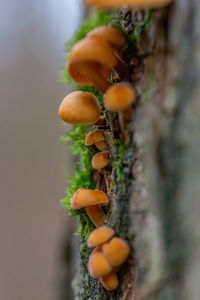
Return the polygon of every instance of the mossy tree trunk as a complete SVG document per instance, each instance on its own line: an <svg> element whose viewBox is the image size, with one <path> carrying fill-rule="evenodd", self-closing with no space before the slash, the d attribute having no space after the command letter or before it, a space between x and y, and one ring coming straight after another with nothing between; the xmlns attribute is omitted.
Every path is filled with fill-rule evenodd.
<svg viewBox="0 0 200 300"><path fill-rule="evenodd" d="M105 292L96 281L86 276L86 268L87 262L82 257L82 274L84 283L81 290L77 294L77 299L112 299L131 300L146 299L173 300L182 299L199 300L200 290L199 278L200 274L200 4L199 0L178 0L168 8L153 11L147 28L138 29L137 50L132 58L128 55L127 61L129 66L125 75L134 85L138 94L138 104L133 108L131 124L127 125L124 133L126 149L123 153L123 159L122 178L118 176L119 158L114 137L118 137L116 131L117 127L113 120L115 116L107 114L107 120L108 126L106 136L113 168L112 173L106 172L104 177L106 185L102 187L111 198L111 217L108 224L113 226L117 234L128 241L132 249L132 255L119 273L120 287L114 292ZM144 18L144 12L129 12L123 10L120 17L122 25L131 33Z"/></svg>

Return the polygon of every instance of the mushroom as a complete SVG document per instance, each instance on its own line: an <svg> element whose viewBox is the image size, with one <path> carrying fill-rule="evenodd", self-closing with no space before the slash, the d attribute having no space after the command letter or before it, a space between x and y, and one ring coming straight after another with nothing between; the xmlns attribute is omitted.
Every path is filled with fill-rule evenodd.
<svg viewBox="0 0 200 300"><path fill-rule="evenodd" d="M88 85L95 85L97 89L103 92L111 85L105 77L105 70L112 70L117 64L117 59L112 48L108 43L104 41L99 39L89 38L84 38L74 45L69 56L68 61L68 71L70 76L77 82L81 84Z"/></svg>
<svg viewBox="0 0 200 300"><path fill-rule="evenodd" d="M114 229L104 226L96 229L91 232L89 236L87 241L88 247L95 247L89 259L88 266L89 271L91 275L95 278L99 278L100 281L106 290L111 291L116 289L118 285L118 279L116 274L119 270L121 264L125 261L128 256L130 251L129 247L126 242L119 238L113 237L114 233Z"/></svg>
<svg viewBox="0 0 200 300"><path fill-rule="evenodd" d="M125 43L125 39L121 31L111 26L102 26L95 28L88 33L87 36L87 37L92 38L99 38L109 43L113 46L121 46Z"/></svg>
<svg viewBox="0 0 200 300"><path fill-rule="evenodd" d="M84 188L79 188L73 195L71 201L71 205L72 209L77 209L84 208L84 206L89 217L95 225L96 226L101 226L105 223L106 216L101 207L102 204L103 206L108 205L109 201L109 200L105 193L99 190L88 190Z"/></svg>
<svg viewBox="0 0 200 300"><path fill-rule="evenodd" d="M96 247L101 245L107 242L112 238L114 234L114 230L111 228L104 226L101 227L96 229L91 232L88 238L88 239L87 243L89 247Z"/></svg>
<svg viewBox="0 0 200 300"><path fill-rule="evenodd" d="M122 82L114 84L106 91L104 98L104 103L107 109L110 111L119 113L119 115L121 127L123 127L123 123L129 121L131 118L131 107L134 102L135 102L136 98L136 94L135 90L130 83L126 82Z"/></svg>
<svg viewBox="0 0 200 300"><path fill-rule="evenodd" d="M95 144L95 146L101 151L109 149L107 147L107 143L106 145L104 134L104 130L100 129L97 129L89 133L88 134L85 139L85 145L88 146L92 146L90 145Z"/></svg>
<svg viewBox="0 0 200 300"><path fill-rule="evenodd" d="M122 74L124 67L125 69L124 63L122 60L122 55L119 49L119 47L124 45L125 41L124 35L123 35L121 31L111 26L100 26L90 31L87 35L88 38L95 38L103 40L109 43L112 47L116 57L118 58L118 63L115 67L115 71L116 71L118 77L121 78L121 72ZM106 78L110 77L111 73L110 74L110 70L104 70L105 74L107 76Z"/></svg>
<svg viewBox="0 0 200 300"><path fill-rule="evenodd" d="M88 268L89 272L92 277L97 278L103 277L110 273L111 273L112 269L109 263L102 253L99 251L94 250L91 255L88 262Z"/></svg>
<svg viewBox="0 0 200 300"><path fill-rule="evenodd" d="M118 286L119 283L118 280L116 273L112 271L112 272L108 274L103 277L100 278L100 281L103 286L106 290L111 291L115 290Z"/></svg>
<svg viewBox="0 0 200 300"><path fill-rule="evenodd" d="M121 265L127 258L130 252L130 249L126 242L119 238L115 237L108 243L104 244L102 248L102 252L112 267L117 267Z"/></svg>
<svg viewBox="0 0 200 300"><path fill-rule="evenodd" d="M96 97L92 94L88 92L76 91L74 91L66 96L61 103L59 109L59 115L62 120L69 123L74 124L92 124L96 122L99 118L101 110L100 111L100 106Z"/></svg>
<svg viewBox="0 0 200 300"><path fill-rule="evenodd" d="M84 2L85 4L99 7L108 8L120 8L123 6L128 6L128 8L133 9L138 9L155 8L159 8L165 6L173 1L174 0L84 0Z"/></svg>
<svg viewBox="0 0 200 300"><path fill-rule="evenodd" d="M97 190L86 189L82 187L83 188L79 188L73 195L71 201L71 205L72 209L78 209L89 206L96 205L107 205L109 204L109 200L105 193L103 191Z"/></svg>
<svg viewBox="0 0 200 300"><path fill-rule="evenodd" d="M98 153L97 153L93 156L92 160L92 164L93 168L99 170L104 168L109 164L109 160L108 158L109 154L108 151L103 151Z"/></svg>

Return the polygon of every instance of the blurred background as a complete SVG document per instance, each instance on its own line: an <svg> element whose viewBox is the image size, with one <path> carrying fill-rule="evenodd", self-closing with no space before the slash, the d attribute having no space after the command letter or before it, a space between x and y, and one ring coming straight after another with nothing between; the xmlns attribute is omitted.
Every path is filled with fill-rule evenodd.
<svg viewBox="0 0 200 300"><path fill-rule="evenodd" d="M64 267L62 254L66 236L72 234L67 211L61 207L60 200L64 195L67 182L67 176L73 173L73 163L67 145L60 142L60 136L68 129L60 121L57 115L58 106L65 94L69 92L68 88L58 82L58 73L64 61L64 44L71 37L82 21L84 11L80 0L0 0L0 123L0 188L1 192L0 209L0 300L62 300L60 285L66 286L66 292L71 283L67 279L72 270L68 270ZM71 299L70 292L66 298Z"/></svg>

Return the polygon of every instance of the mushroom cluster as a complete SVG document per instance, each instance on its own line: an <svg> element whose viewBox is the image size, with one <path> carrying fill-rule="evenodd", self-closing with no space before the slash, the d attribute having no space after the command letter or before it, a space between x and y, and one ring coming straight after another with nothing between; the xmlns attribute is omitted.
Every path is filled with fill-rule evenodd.
<svg viewBox="0 0 200 300"><path fill-rule="evenodd" d="M104 92L110 85L109 78L111 74L112 70L116 68L119 62L117 53L116 49L124 44L125 40L123 34L117 29L110 26L101 26L90 31L85 38L76 43L72 49L68 59L68 63L67 66L69 75L78 83L86 85L94 85L99 91Z"/></svg>
<svg viewBox="0 0 200 300"><path fill-rule="evenodd" d="M91 162L96 174L104 174L105 168L110 166L109 155L109 149L105 138L105 134L106 118L107 111L113 112L118 114L121 131L123 132L124 126L131 120L132 110L132 106L136 103L137 97L136 89L128 82L123 81L124 75L122 71L127 67L126 63L122 54L122 48L125 43L125 38L121 31L111 26L101 26L90 31L87 36L74 45L68 58L67 66L68 72L72 79L78 83L89 86L91 85L104 94L104 105L106 113L101 116L101 108L97 99L92 93L79 91L72 92L65 97L59 107L59 115L62 120L71 124L93 124L98 128L90 132L85 138L85 145L91 148L95 152ZM81 209L85 209L86 213L97 228L91 233L88 239L88 247L94 248L88 262L88 269L91 276L99 280L106 290L112 291L116 289L118 285L117 273L120 267L125 261L130 253L130 249L127 243L123 240L114 236L115 233L113 229L105 226L107 219L106 211L109 204L109 199L104 191L97 189L93 190L82 187L75 191L71 199L71 206L73 210ZM112 8L119 8L125 4L128 8L141 9L163 7L174 0L83 0L86 4L99 7ZM114 74L116 80L111 80Z"/></svg>
<svg viewBox="0 0 200 300"><path fill-rule="evenodd" d="M103 227L98 228L91 232L88 239L88 247L94 248L88 262L88 269L91 276L97 279L99 279L104 288L110 291L115 290L118 285L118 280L116 274L120 267L126 260L130 252L130 248L125 241L117 237L113 237L115 233L113 229L105 226L101 226Z"/></svg>
<svg viewBox="0 0 200 300"><path fill-rule="evenodd" d="M67 68L70 76L78 83L88 85L93 85L99 90L104 93L104 103L107 110L118 113L120 119L121 115L125 121L130 121L131 107L136 98L136 93L133 87L127 82L122 82L111 85L109 79L114 69L116 73L120 62L120 48L125 42L124 36L119 30L109 26L101 26L90 31L85 38L78 42L73 48L69 56ZM119 267L126 259L129 253L129 247L124 241L114 236L114 230L103 225L107 222L106 210L109 204L109 200L106 194L99 189L93 190L82 187L75 191L71 199L71 208L75 210L80 209L85 209L85 212L97 228L89 235L88 244L89 247L95 247L89 259L88 268L90 273L94 278L98 278L104 287L108 290L112 290L116 289L118 285L118 281L116 273ZM98 128L89 132L85 138L85 145L96 149L91 163L94 169L100 174L104 174L104 168L110 166L109 156L109 152L104 133L105 133L106 119L105 115L101 115L101 109L97 99L92 93L79 91L75 91L67 95L60 104L59 111L59 115L62 120L71 124L93 124Z"/></svg>

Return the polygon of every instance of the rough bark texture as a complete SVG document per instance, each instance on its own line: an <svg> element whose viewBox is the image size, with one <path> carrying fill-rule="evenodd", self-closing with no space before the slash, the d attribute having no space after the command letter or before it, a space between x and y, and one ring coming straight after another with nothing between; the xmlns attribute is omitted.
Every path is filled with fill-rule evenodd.
<svg viewBox="0 0 200 300"><path fill-rule="evenodd" d="M134 85L138 93L138 104L133 108L132 123L127 126L124 133L126 146L123 159L123 179L118 179L116 170L119 157L113 137L117 138L117 129L116 116L107 113L107 122L108 126L106 136L113 168L111 174L109 169L104 173L106 179L101 188L107 192L111 200L111 215L108 224L114 228L117 234L128 242L132 250L132 254L119 273L120 287L114 292L106 292L96 280L90 278L87 274L87 258L82 258L81 264L82 270L82 290L77 292L76 299L110 299L131 300L146 299L173 300L182 299L199 300L200 290L199 280L200 266L200 82L200 2L196 0L177 0L174 4L166 8L152 11L148 28L141 31L137 42L138 52L132 57L128 56L127 61L130 66L127 77ZM131 32L144 16L142 12L128 12L124 10L120 13L123 26Z"/></svg>

